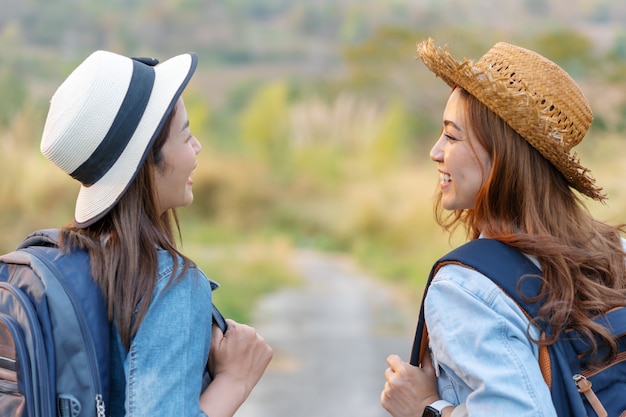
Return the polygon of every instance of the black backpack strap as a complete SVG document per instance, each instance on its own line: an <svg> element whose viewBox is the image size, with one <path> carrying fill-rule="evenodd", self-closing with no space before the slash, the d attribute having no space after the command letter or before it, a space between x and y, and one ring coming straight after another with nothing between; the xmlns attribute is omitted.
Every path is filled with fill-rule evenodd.
<svg viewBox="0 0 626 417"><path fill-rule="evenodd" d="M436 262L431 270L424 293L420 310L417 328L411 354L410 364L420 365L428 344L427 330L424 315L424 301L433 278L440 267L447 264L456 264L473 269L488 277L515 301L530 318L535 317L541 304L541 300L533 303L528 302L528 298L532 298L539 294L542 283L540 270L530 259L517 250L499 241L492 239L481 238L470 241L446 254Z"/></svg>
<svg viewBox="0 0 626 417"><path fill-rule="evenodd" d="M224 317L223 316L217 307L213 303L213 322L220 328L223 333L225 333L227 329L227 324Z"/></svg>
<svg viewBox="0 0 626 417"><path fill-rule="evenodd" d="M217 307L213 303L213 321L220 329L224 334L227 330L227 324L223 316ZM208 361L204 370L202 382L202 392L209 385L213 378L209 370L209 366Z"/></svg>

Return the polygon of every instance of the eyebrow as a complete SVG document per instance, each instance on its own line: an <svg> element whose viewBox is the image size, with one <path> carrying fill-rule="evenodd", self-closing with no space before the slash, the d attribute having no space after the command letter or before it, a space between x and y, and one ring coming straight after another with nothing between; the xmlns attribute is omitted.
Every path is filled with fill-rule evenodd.
<svg viewBox="0 0 626 417"><path fill-rule="evenodd" d="M450 120L444 120L443 122L444 126L450 126L460 132L464 131L457 125L457 124Z"/></svg>
<svg viewBox="0 0 626 417"><path fill-rule="evenodd" d="M190 123L189 122L188 118L183 125L180 130L181 132L188 128Z"/></svg>

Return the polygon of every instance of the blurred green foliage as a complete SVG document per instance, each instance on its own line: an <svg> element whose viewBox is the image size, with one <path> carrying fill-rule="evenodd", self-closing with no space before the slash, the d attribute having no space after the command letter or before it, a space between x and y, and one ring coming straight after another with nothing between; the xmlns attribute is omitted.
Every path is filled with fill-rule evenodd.
<svg viewBox="0 0 626 417"><path fill-rule="evenodd" d="M288 100L288 87L286 83L281 81L268 84L260 88L251 98L244 108L239 118L239 136L242 140L243 148L251 151L253 155L274 164L279 163L285 153L289 105Z"/></svg>

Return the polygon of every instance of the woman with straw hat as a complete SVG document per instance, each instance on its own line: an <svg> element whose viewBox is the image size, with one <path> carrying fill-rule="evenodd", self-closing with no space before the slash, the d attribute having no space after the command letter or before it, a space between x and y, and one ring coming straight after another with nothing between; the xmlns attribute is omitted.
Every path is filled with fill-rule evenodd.
<svg viewBox="0 0 626 417"><path fill-rule="evenodd" d="M540 340L540 330L496 284L478 271L456 264L446 264L436 272L423 302L424 317L430 339L428 355L418 368L391 354L387 359L386 382L381 398L382 405L394 417L423 416L556 416L555 407L538 363L539 347L553 344L563 329L572 327L616 349L615 341L600 333L591 316L625 304L626 272L622 237L624 226L612 226L594 219L586 209L578 193L602 202L606 197L572 150L584 137L592 121L592 113L584 96L572 78L557 65L535 52L505 43L497 43L478 61L455 61L444 48L436 48L431 39L418 44L419 56L426 66L452 88L443 116L442 132L429 155L437 165L440 181L436 204L437 221L447 230L463 225L469 239L489 238L501 241L523 253L542 269L545 300L538 313L554 331L546 340Z"/></svg>
<svg viewBox="0 0 626 417"><path fill-rule="evenodd" d="M176 246L177 208L191 204L193 198L191 178L201 146L190 130L186 110L181 95L196 68L198 58L192 53L180 55L160 63L152 59L133 59L106 51L96 51L81 63L59 87L52 98L41 142L42 154L81 184L73 220L62 232L69 242L89 251L93 277L103 291L112 323L110 401L106 409L110 416L191 416L232 417L261 377L271 358L271 349L253 328L228 320L228 331L224 334L213 324L212 290L216 287ZM213 381L208 384L206 360Z"/></svg>

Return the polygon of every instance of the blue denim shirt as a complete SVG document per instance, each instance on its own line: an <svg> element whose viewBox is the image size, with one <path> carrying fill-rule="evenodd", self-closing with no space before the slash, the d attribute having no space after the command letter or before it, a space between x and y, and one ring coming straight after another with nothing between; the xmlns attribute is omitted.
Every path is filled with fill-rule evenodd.
<svg viewBox="0 0 626 417"><path fill-rule="evenodd" d="M433 280L425 301L425 318L430 336L431 355L438 377L438 385L440 397L459 407L454 409L453 417L467 416L478 417L508 416L523 417L556 417L549 389L542 376L538 363L538 347L528 339L527 329L534 339L539 335L538 328L529 325L529 321L512 299L487 277L473 270L458 265L451 264L441 267Z"/></svg>
<svg viewBox="0 0 626 417"><path fill-rule="evenodd" d="M190 268L180 280L164 289L172 273L174 261L166 251L158 250L159 265L157 282L151 304L137 333L131 341L130 350L125 350L116 327L112 326L111 367L111 393L107 411L111 417L128 416L172 417L205 416L198 405L202 387L203 372L208 359L212 326L212 291L218 285L211 281L197 268ZM183 269L180 261L179 270Z"/></svg>

